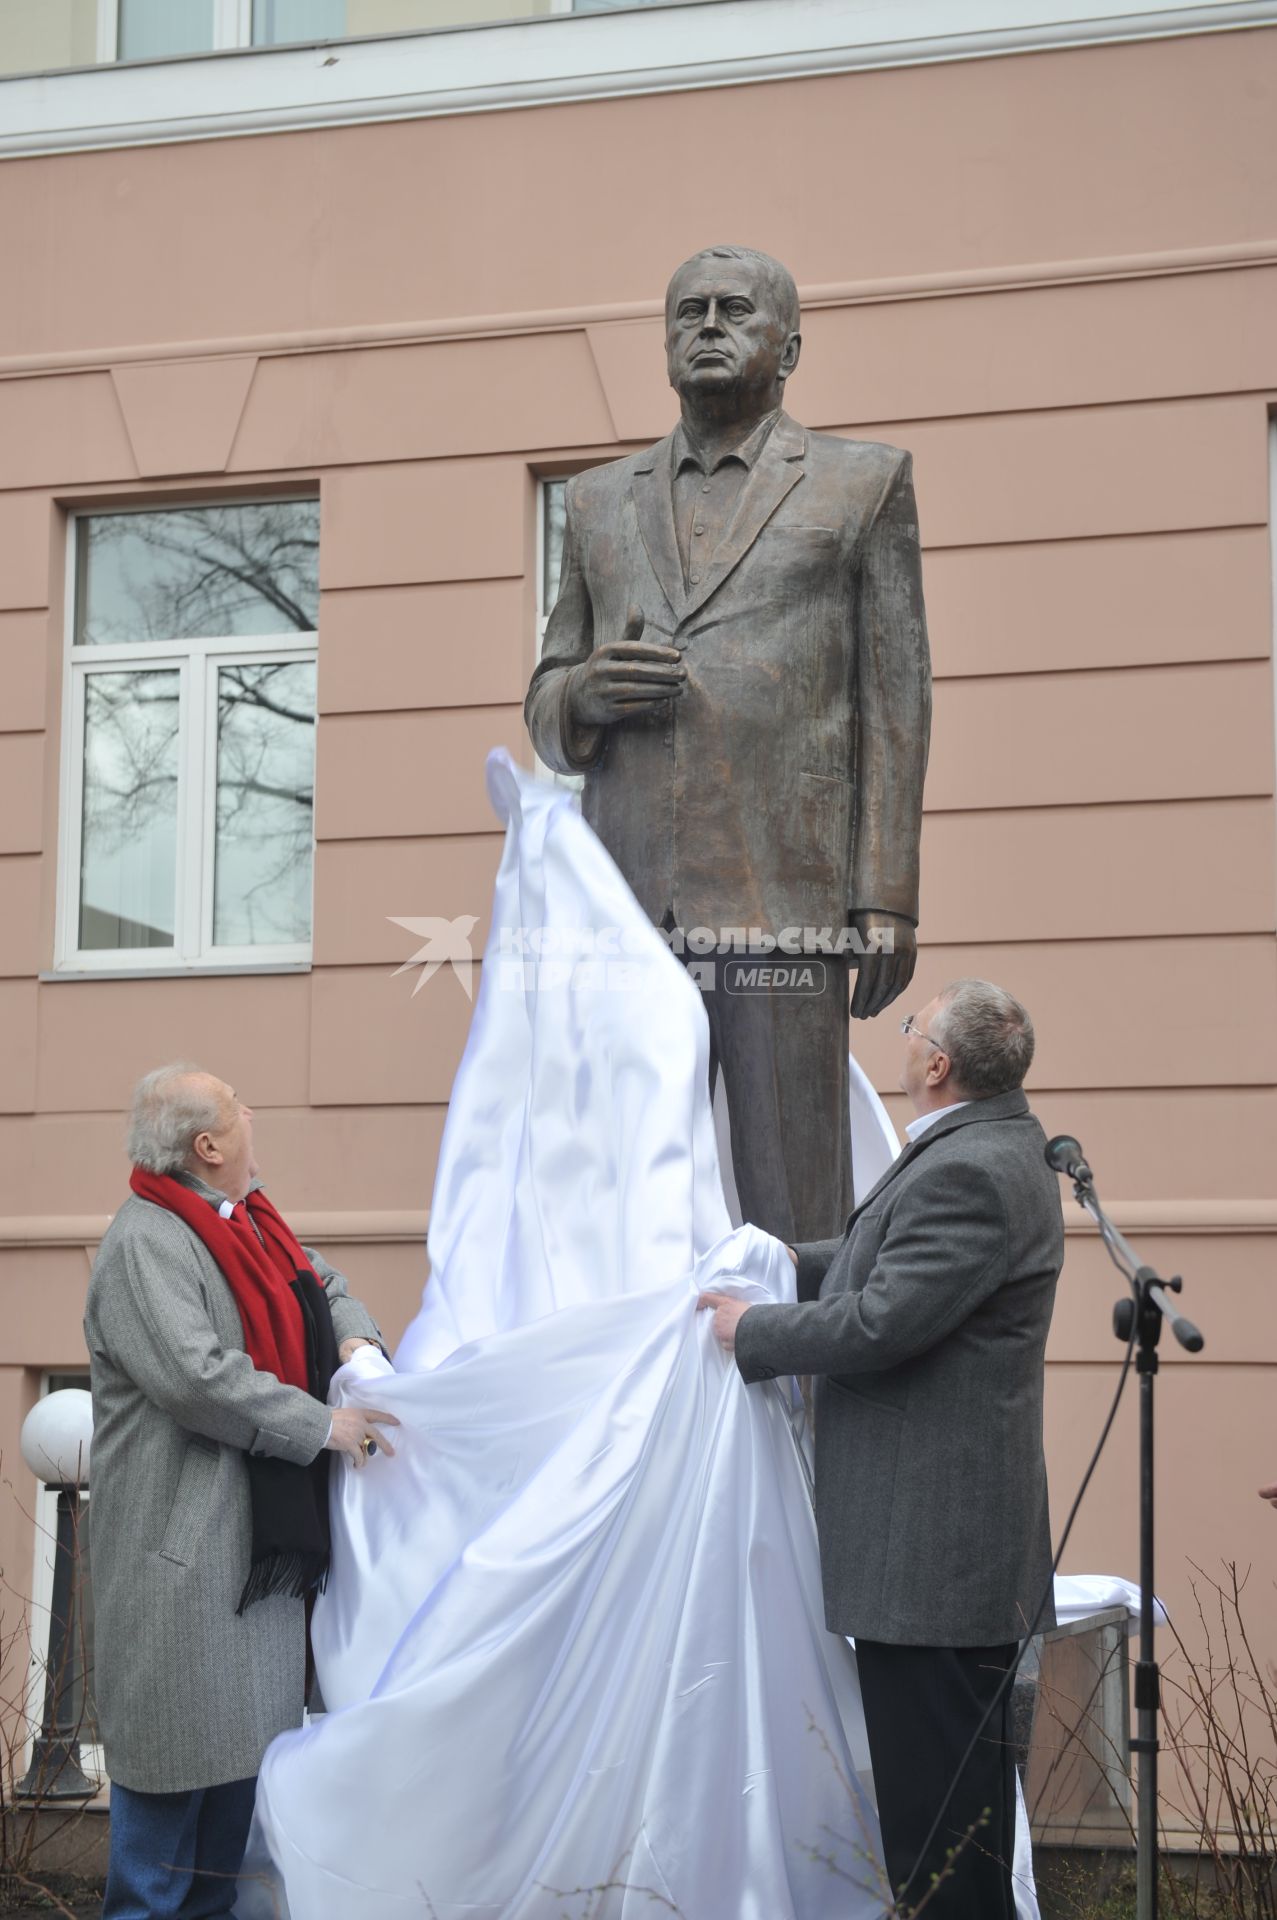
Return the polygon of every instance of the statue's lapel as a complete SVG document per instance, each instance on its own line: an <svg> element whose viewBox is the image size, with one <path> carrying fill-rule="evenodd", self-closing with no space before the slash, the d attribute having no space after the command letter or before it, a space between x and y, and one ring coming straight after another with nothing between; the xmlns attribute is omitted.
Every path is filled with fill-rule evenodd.
<svg viewBox="0 0 1277 1920"><path fill-rule="evenodd" d="M671 469L671 436L667 436L639 460L634 469L631 491L641 536L652 567L677 621L682 617L686 595L674 523Z"/></svg>
<svg viewBox="0 0 1277 1920"><path fill-rule="evenodd" d="M743 487L734 516L700 583L691 588L679 615L683 621L693 616L723 583L752 546L765 524L803 475L807 443L806 431L783 413L777 421Z"/></svg>

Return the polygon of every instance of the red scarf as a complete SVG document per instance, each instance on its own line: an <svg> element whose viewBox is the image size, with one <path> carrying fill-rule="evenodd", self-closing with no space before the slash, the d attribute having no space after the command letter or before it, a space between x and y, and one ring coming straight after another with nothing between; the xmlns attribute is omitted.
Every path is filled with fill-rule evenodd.
<svg viewBox="0 0 1277 1920"><path fill-rule="evenodd" d="M253 1191L226 1220L203 1197L173 1177L133 1167L129 1184L141 1198L176 1213L205 1244L230 1288L239 1312L247 1352L256 1370L274 1374L282 1383L310 1391L306 1335L301 1308L293 1291L293 1283L308 1276L322 1292L322 1287L293 1233L262 1191ZM248 1215L262 1231L260 1240Z"/></svg>

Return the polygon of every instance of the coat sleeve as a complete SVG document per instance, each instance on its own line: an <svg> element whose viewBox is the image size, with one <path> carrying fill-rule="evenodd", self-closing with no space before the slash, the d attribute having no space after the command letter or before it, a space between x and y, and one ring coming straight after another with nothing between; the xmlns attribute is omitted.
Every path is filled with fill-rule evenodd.
<svg viewBox="0 0 1277 1920"><path fill-rule="evenodd" d="M303 1245L302 1250L324 1286L332 1315L334 1331L338 1345L348 1338L357 1337L369 1340L385 1350L383 1337L379 1327L362 1303L349 1295L346 1277L325 1260L316 1250Z"/></svg>
<svg viewBox="0 0 1277 1920"><path fill-rule="evenodd" d="M928 1180L912 1182L900 1196L866 1284L860 1290L840 1289L810 1304L753 1306L741 1318L736 1335L736 1358L741 1373L750 1383L784 1374L861 1374L884 1371L907 1361L943 1341L1005 1282L1009 1268L1006 1210L998 1186L986 1171L955 1159L940 1166Z"/></svg>
<svg viewBox="0 0 1277 1920"><path fill-rule="evenodd" d="M154 1217L121 1232L108 1251L106 1269L94 1277L92 1311L86 1327L90 1347L103 1346L112 1364L132 1380L140 1392L182 1426L215 1441L253 1453L273 1455L302 1465L311 1462L326 1444L331 1418L329 1410L305 1392L256 1369L245 1351L224 1346L216 1332L204 1294L205 1283L191 1232L178 1218L159 1208L150 1208Z"/></svg>
<svg viewBox="0 0 1277 1920"><path fill-rule="evenodd" d="M922 589L920 544L910 454L902 453L861 544L854 599L857 736L855 771L856 806L848 911L885 910L917 923L920 830L931 721L931 668Z"/></svg>
<svg viewBox="0 0 1277 1920"><path fill-rule="evenodd" d="M817 1299L829 1268L842 1243L841 1238L797 1245L794 1250L797 1255L797 1294L799 1302Z"/></svg>
<svg viewBox="0 0 1277 1920"><path fill-rule="evenodd" d="M544 764L561 773L581 773L594 766L602 755L606 729L578 727L568 712L571 677L590 655L594 642L593 609L583 568L574 483L569 483L565 498L565 530L559 594L547 626L541 658L533 672L525 702L525 720L536 751Z"/></svg>

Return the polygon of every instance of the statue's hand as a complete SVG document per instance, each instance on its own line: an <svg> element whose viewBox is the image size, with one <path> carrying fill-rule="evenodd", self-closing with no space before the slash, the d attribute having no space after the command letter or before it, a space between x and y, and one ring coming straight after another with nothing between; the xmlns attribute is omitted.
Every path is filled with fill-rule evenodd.
<svg viewBox="0 0 1277 1920"><path fill-rule="evenodd" d="M572 718L579 726L604 726L650 710L683 693L687 683L687 670L680 653L671 646L642 641L645 619L641 610L630 608L622 639L595 648L586 661L573 670L568 698Z"/></svg>
<svg viewBox="0 0 1277 1920"><path fill-rule="evenodd" d="M885 911L868 910L851 915L851 924L859 935L865 949L860 955L851 1006L852 1018L867 1019L880 1013L907 988L914 972L917 955L916 929L908 919Z"/></svg>

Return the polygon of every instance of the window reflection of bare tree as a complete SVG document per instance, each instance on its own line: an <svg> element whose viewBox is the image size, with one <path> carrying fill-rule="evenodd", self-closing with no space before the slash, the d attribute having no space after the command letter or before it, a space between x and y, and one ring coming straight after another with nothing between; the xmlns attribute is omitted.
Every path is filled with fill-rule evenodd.
<svg viewBox="0 0 1277 1920"><path fill-rule="evenodd" d="M93 673L86 685L86 733L92 777L85 794L85 825L104 837L98 843L108 849L143 834L156 817L171 813L177 778L176 744L179 725L179 675L172 671Z"/></svg>
<svg viewBox="0 0 1277 1920"><path fill-rule="evenodd" d="M176 829L180 676L172 668L152 671L112 671L87 675L85 683L85 770L82 854L81 944L90 947L172 945L172 913L146 889L135 897L133 889L108 877L122 873L119 862L126 849L145 849L162 864L162 850Z"/></svg>
<svg viewBox="0 0 1277 1920"><path fill-rule="evenodd" d="M293 937L290 889L309 866L312 839L314 754L306 730L314 727L314 668L310 662L223 666L219 674L217 806L218 879L215 888L215 940L224 937L219 924L223 917L222 856L234 843L242 866L251 861L252 879L238 878L232 910L241 927L236 945Z"/></svg>
<svg viewBox="0 0 1277 1920"><path fill-rule="evenodd" d="M313 634L317 617L318 503L279 502L94 517L83 556L80 636L88 645L209 638L267 642L278 634ZM314 662L305 659L217 665L215 943L235 945L305 939L309 922L308 890L313 820ZM177 779L178 675L157 659L156 667L88 676L85 738L89 761L85 798L86 856L109 855L175 817Z"/></svg>
<svg viewBox="0 0 1277 1920"><path fill-rule="evenodd" d="M309 500L94 516L84 571L84 641L98 644L230 635L263 636L283 632L313 633L317 623L318 502Z"/></svg>

